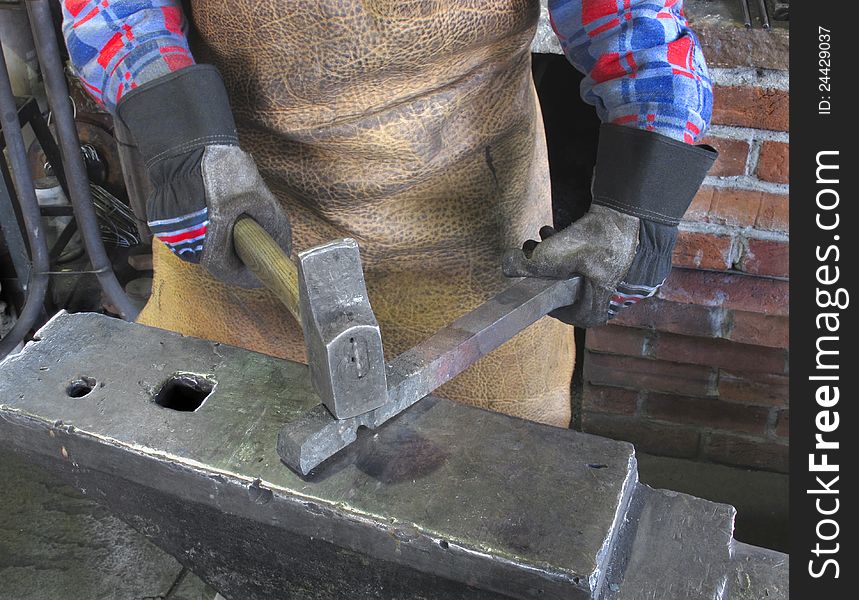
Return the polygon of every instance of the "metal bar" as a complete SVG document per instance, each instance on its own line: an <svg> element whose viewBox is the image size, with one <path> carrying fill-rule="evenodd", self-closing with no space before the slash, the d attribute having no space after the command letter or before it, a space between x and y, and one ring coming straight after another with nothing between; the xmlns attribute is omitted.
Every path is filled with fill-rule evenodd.
<svg viewBox="0 0 859 600"><path fill-rule="evenodd" d="M527 278L513 284L502 292L393 360L388 367L388 402L373 412L373 426L378 426L458 375L471 365L556 308L571 304L577 295L581 277L568 280L550 280Z"/></svg>
<svg viewBox="0 0 859 600"><path fill-rule="evenodd" d="M62 254L77 230L77 222L72 219L66 225L56 240L53 246L50 250L50 259L52 262L57 260ZM76 256L79 256L79 253L75 252Z"/></svg>
<svg viewBox="0 0 859 600"><path fill-rule="evenodd" d="M747 28L752 28L752 22L750 13L749 0L739 0L740 5L743 17L744 26Z"/></svg>
<svg viewBox="0 0 859 600"><path fill-rule="evenodd" d="M766 0L758 0L758 8L760 13L760 17L763 29L769 29L771 26L767 7Z"/></svg>
<svg viewBox="0 0 859 600"><path fill-rule="evenodd" d="M98 275L100 273L98 271L90 270L73 270L69 269L71 270L49 271L47 273L48 275L61 276L76 276L90 274Z"/></svg>
<svg viewBox="0 0 859 600"><path fill-rule="evenodd" d="M41 215L47 217L70 216L74 216L74 208L70 205L50 205L48 206L41 206L40 211Z"/></svg>
<svg viewBox="0 0 859 600"><path fill-rule="evenodd" d="M5 160L0 155L0 226L14 267L21 299L24 297L24 291L30 276L31 265L20 219L20 213L15 201L15 191L11 176L8 170Z"/></svg>
<svg viewBox="0 0 859 600"><path fill-rule="evenodd" d="M581 278L577 277L567 280L523 279L392 361L387 367L388 401L381 407L358 416L345 419L337 419L321 404L312 408L299 418L283 427L278 438L278 450L282 460L298 472L305 475L328 458L355 441L359 427L375 429L463 371L478 360L554 309L571 304L577 296Z"/></svg>
<svg viewBox="0 0 859 600"><path fill-rule="evenodd" d="M66 197L70 199L70 192L62 161L60 150L51 132L49 127L39 111L34 99L33 101L34 109L30 124L43 151L47 160L51 165L54 175L57 179Z"/></svg>
<svg viewBox="0 0 859 600"><path fill-rule="evenodd" d="M28 238L32 265L29 277L26 300L14 326L0 341L0 358L4 357L16 348L20 342L24 340L36 323L40 316L48 288L49 277L43 273L49 269L49 253L41 225L39 208L20 125L17 104L13 93L3 50L0 43L0 123L6 144L20 210Z"/></svg>
<svg viewBox="0 0 859 600"><path fill-rule="evenodd" d="M107 298L125 320L133 320L140 311L126 295L115 275L103 244L91 196L88 177L81 153L79 140L53 25L48 0L30 0L26 3L30 18L38 57L43 72L48 100L52 109L70 195L76 218L93 270L99 273L98 280Z"/></svg>

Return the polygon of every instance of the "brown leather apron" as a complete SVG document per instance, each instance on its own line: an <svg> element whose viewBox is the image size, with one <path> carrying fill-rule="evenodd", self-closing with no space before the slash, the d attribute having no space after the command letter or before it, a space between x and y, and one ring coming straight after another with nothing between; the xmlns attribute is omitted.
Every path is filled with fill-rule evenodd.
<svg viewBox="0 0 859 600"><path fill-rule="evenodd" d="M360 244L371 302L381 326L387 356L395 356L508 285L499 268L501 250L535 237L540 226L551 223L550 192L544 135L530 69L530 46L539 13L538 0L320 0L313 2L282 0L193 0L191 17L197 31L193 47L198 61L216 63L225 78L244 148L252 153L272 191L282 200L294 226L294 244L299 250L337 237L354 237ZM296 360L304 359L300 330L280 304L264 290L245 290L221 285L197 266L182 263L156 242L154 294L140 317L140 322ZM569 390L574 358L572 328L546 317L437 392L452 399L559 426L567 426L570 416Z"/></svg>

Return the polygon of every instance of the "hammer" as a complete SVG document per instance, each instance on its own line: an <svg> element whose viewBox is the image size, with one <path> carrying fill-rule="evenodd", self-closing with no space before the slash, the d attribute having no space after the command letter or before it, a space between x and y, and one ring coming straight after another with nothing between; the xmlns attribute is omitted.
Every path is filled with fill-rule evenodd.
<svg viewBox="0 0 859 600"><path fill-rule="evenodd" d="M234 227L235 246L241 259L302 323L312 382L322 402L282 428L278 437L278 452L283 462L303 476L356 439L358 427L377 428L449 380L552 310L568 304L579 292L581 277L559 280L524 278L510 284L507 288L386 364L382 347L380 331L367 296L358 246L353 239L336 240L299 253L297 268L269 235L252 219L244 217Z"/></svg>
<svg viewBox="0 0 859 600"><path fill-rule="evenodd" d="M302 328L312 384L322 403L336 419L355 417L380 407L387 401L386 371L380 329L369 302L357 242L347 238L333 241L300 253L298 266L288 257L270 235L252 218L243 215L234 225L233 234L235 248L242 261L286 307Z"/></svg>

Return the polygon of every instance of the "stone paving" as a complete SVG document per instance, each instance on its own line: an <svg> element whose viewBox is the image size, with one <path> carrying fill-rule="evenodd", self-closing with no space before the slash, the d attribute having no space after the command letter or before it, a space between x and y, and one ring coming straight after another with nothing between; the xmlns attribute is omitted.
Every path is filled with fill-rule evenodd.
<svg viewBox="0 0 859 600"><path fill-rule="evenodd" d="M12 454L2 452L0 456L0 600L213 600L215 593L171 557L160 550L97 504L68 487L55 481L46 471L28 464Z"/></svg>

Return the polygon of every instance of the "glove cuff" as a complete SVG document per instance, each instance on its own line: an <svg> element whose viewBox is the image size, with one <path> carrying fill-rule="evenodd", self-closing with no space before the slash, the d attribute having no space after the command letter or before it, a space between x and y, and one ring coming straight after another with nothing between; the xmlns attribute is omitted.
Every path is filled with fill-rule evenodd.
<svg viewBox="0 0 859 600"><path fill-rule="evenodd" d="M677 226L653 222L645 219L639 219L639 240L635 255L627 273L614 292L609 302L608 317L613 318L620 309L631 306L640 301L655 295L670 273L672 266L672 255L677 237Z"/></svg>
<svg viewBox="0 0 859 600"><path fill-rule="evenodd" d="M117 115L131 133L148 167L162 160L211 144L226 145L238 145L238 137L225 86L217 69L211 65L200 64L187 67L146 83L123 96L117 107Z"/></svg>
<svg viewBox="0 0 859 600"><path fill-rule="evenodd" d="M691 203L709 169L718 155L716 150L706 145L691 145L657 133L613 124L603 124L600 130L599 144L592 188L593 202L641 218L668 225L676 226Z"/></svg>
<svg viewBox="0 0 859 600"><path fill-rule="evenodd" d="M652 290L664 282L671 270L672 264L672 256L678 233L677 227L649 221L642 218L639 225L639 241L633 261L627 273L623 279L623 284L634 287L638 286Z"/></svg>

